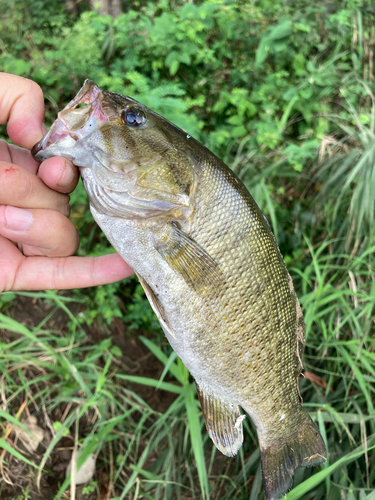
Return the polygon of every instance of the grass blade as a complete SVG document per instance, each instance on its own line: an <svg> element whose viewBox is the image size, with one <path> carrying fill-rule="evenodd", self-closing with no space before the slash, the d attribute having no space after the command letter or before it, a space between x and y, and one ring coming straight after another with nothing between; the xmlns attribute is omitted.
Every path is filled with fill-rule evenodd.
<svg viewBox="0 0 375 500"><path fill-rule="evenodd" d="M296 500L300 499L303 495L313 488L319 485L319 484L336 470L348 464L363 455L367 452L375 448L375 438L374 436L368 440L368 445L371 441L372 446L371 446L366 449L361 446L357 448L347 455L343 457L334 463L330 466L322 470L316 474L306 480L291 491L284 497L284 500Z"/></svg>
<svg viewBox="0 0 375 500"><path fill-rule="evenodd" d="M193 384L189 384L184 387L185 403L187 412L190 436L195 460L199 477L202 497L203 500L209 499L209 490L206 466L204 456L204 451L201 430L201 424L197 409L197 403L195 397L195 387Z"/></svg>

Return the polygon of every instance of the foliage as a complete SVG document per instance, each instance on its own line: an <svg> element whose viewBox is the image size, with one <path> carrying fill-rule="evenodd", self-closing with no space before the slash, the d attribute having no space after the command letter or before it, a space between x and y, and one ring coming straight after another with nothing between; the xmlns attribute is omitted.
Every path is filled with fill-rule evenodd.
<svg viewBox="0 0 375 500"><path fill-rule="evenodd" d="M305 359L306 378L300 384L301 393L328 446L330 460L320 469L298 469L289 499L373 500L375 487L374 416L375 347L374 342L375 291L374 222L375 163L373 58L375 39L373 2L365 0L318 2L267 0L253 2L226 0L126 2L124 14L115 19L87 11L83 2L78 2L79 15L67 14L59 0L2 0L0 7L0 65L3 70L35 79L45 91L48 125L89 76L102 87L134 97L183 128L223 158L240 177L270 221L293 279L306 318L307 340ZM93 426L75 442L89 453L101 449L103 463L112 463L113 446L117 455L112 479L120 498L171 498L263 499L262 480L254 427L245 420L246 437L244 447L234 461L219 456L206 434L194 387L185 368L162 340L161 330L136 280L72 293L81 306L79 315L69 313L65 296L50 292L36 296L70 314L70 333L53 333L40 326L31 329L9 318L18 295L4 293L0 298L0 327L18 333L14 342L0 342L3 385L8 423L15 419L17 397L32 394L34 402L51 410L68 403L73 408L56 433L38 470L39 477L53 446L92 410L98 417ZM120 350L109 342L91 343L83 332L98 324L106 329L120 316L124 319L126 336L140 329L153 336L153 341L142 338L152 356L162 364L160 379L129 373L115 362ZM82 183L72 195L72 219L82 235L79 255L99 255L113 250L98 230L89 212ZM161 389L175 398L164 414L152 409L138 394L141 386ZM39 372L34 379L25 377L23 363ZM59 495L68 487L68 480L61 485ZM8 454L20 453L8 444Z"/></svg>
<svg viewBox="0 0 375 500"><path fill-rule="evenodd" d="M334 115L329 118L339 126L336 136L330 137L322 152L322 156L328 156L317 169L316 176L322 183L320 194L317 198L317 204L323 200L326 202L326 209L331 206L333 210L331 220L334 225L330 230L337 231L340 236L346 234L346 251L355 238L354 252L362 245L374 240L375 214L375 101L373 93L367 85L362 82L358 82L365 92L365 96L369 99L371 105L369 114L360 114L351 102L346 90L342 90L342 94L346 97L346 117Z"/></svg>
<svg viewBox="0 0 375 500"><path fill-rule="evenodd" d="M364 19L374 11L371 2L359 1L342 9L339 3L334 4L276 1L271 7L266 1L255 4L213 1L185 3L172 7L164 0L129 11L116 19L100 16L95 12L83 12L78 19L64 19L59 6L52 15L49 9L54 2L30 1L23 22L18 21L18 30L3 29L1 63L4 70L33 78L47 91L48 98L54 107L60 107L69 100L88 75L104 88L127 93L143 102L205 141L215 151L221 153L230 139L238 140L250 134L253 146L258 145L265 151L303 135L304 139L317 140L330 130L330 123L321 114L336 108L341 101L339 92L343 77L365 63L363 42L369 44L370 40L358 40L358 46L351 50L353 36L352 17L359 16L363 32ZM2 22L4 27L19 17L24 2L4 1ZM352 95L352 105L358 105L360 96ZM42 17L30 15L39 7Z"/></svg>
<svg viewBox="0 0 375 500"><path fill-rule="evenodd" d="M75 94L85 78L90 77L104 88L128 94L159 112L200 140L231 164L241 143L246 142L245 154L256 152L266 167L283 159L290 174L303 172L311 161L316 166L318 148L323 140L337 133L337 119L343 123L348 119L348 109L357 110L362 120L371 115L372 58L374 39L370 16L374 14L373 2L363 0L310 4L300 0L250 3L214 0L191 3L179 2L173 6L164 0L153 3L135 3L116 19L93 12L84 11L78 16L64 14L61 3L32 0L25 7L23 1L4 0L0 8L2 35L0 65L4 70L35 79L45 91L47 103L47 122L53 120L57 112ZM268 177L269 197L277 199L279 171L275 169L274 176ZM302 241L285 234L281 244L288 252ZM274 213L268 212L276 232L275 216L283 216L282 203L274 203ZM367 91L354 75L359 72L368 83ZM360 134L360 122L351 127L350 134ZM331 221L338 215L337 208L331 212ZM267 192L263 190L262 201L268 201ZM374 211L368 202L364 212ZM341 234L350 232L350 224ZM247 174L244 179L248 184L251 180Z"/></svg>

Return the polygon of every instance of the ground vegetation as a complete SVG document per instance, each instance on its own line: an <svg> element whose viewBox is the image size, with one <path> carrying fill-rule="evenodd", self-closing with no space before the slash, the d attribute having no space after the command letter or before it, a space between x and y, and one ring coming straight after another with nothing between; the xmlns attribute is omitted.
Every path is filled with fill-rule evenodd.
<svg viewBox="0 0 375 500"><path fill-rule="evenodd" d="M375 6L372 1L235 0L112 2L118 11L111 16L91 3L53 0L2 0L0 7L0 69L36 80L45 93L47 126L88 77L103 88L130 95L176 123L223 158L248 187L269 220L295 284L306 320L307 338L300 391L304 401L328 446L329 458L322 468L298 470L288 500L375 500L375 210L375 87L374 82ZM234 460L217 453L206 432L193 381L166 341L139 285L134 278L122 283L71 292L3 293L0 297L0 396L0 499L178 499L264 499L255 428L245 419L245 444ZM112 250L90 215L82 184L72 195L72 219L81 233L80 255L101 255ZM94 453L97 471L88 485L74 487L64 473L72 454L80 451L80 461ZM32 450L20 433L33 415L44 434L37 448Z"/></svg>

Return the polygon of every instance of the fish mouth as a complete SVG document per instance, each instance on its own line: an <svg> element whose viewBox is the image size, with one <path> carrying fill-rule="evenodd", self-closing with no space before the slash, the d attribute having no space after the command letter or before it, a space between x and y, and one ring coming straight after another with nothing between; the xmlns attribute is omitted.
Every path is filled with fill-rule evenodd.
<svg viewBox="0 0 375 500"><path fill-rule="evenodd" d="M80 140L92 132L102 124L109 121L109 118L104 114L101 106L103 91L91 80L87 79L78 93L74 98L63 110L58 113L58 117L53 124L45 136L37 143L33 147L31 151L33 158L37 161L42 161L48 157L59 155L63 149L65 154L70 149ZM84 107L77 107L83 103Z"/></svg>

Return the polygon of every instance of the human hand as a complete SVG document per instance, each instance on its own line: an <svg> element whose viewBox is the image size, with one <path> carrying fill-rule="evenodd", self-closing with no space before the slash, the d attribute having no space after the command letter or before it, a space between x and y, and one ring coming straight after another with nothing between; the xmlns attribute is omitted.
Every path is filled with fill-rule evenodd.
<svg viewBox="0 0 375 500"><path fill-rule="evenodd" d="M114 282L125 278L133 274L132 270L117 253L100 257L74 257L70 256L78 249L79 239L75 226L69 219L69 193L75 188L78 181L78 170L72 163L63 158L56 157L48 159L39 165L31 156L30 152L17 146L9 145L5 140L0 143L0 291L21 290L61 289L92 286ZM0 124L7 124L8 135L13 142L29 149L44 135L44 104L43 93L37 84L29 80L0 72Z"/></svg>

